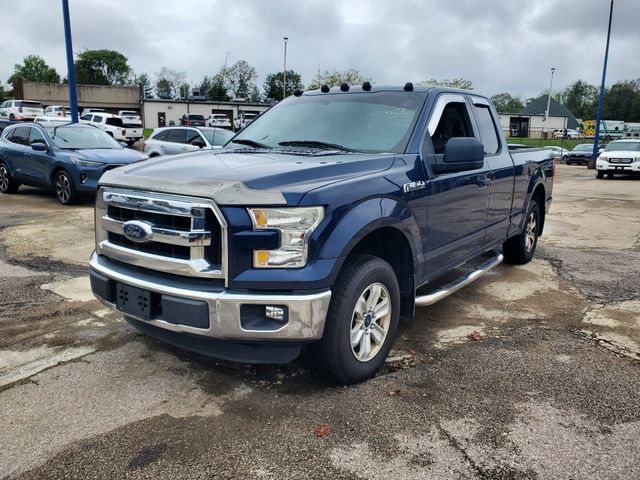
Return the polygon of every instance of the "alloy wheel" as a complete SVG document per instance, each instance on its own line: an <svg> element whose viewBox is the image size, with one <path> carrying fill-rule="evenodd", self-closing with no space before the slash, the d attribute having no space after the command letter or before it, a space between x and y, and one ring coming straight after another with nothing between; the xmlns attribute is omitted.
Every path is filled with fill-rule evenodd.
<svg viewBox="0 0 640 480"><path fill-rule="evenodd" d="M8 171L4 165L0 166L0 191L4 192L8 190L10 181Z"/></svg>
<svg viewBox="0 0 640 480"><path fill-rule="evenodd" d="M374 358L380 351L387 336L392 318L390 294L387 288L382 283L373 283L367 287L359 297L352 315L350 337L352 353L359 362L367 362Z"/></svg>
<svg viewBox="0 0 640 480"><path fill-rule="evenodd" d="M55 187L57 196L61 203L66 204L69 200L71 196L71 184L68 176L64 173L57 174Z"/></svg>
<svg viewBox="0 0 640 480"><path fill-rule="evenodd" d="M526 230L525 245L527 252L531 252L535 244L537 233L537 218L535 212L530 212Z"/></svg>

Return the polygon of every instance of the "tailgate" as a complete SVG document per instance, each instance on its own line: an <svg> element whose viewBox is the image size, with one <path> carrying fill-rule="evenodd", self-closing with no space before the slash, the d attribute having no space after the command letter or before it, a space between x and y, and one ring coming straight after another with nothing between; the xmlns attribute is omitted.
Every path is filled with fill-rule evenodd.
<svg viewBox="0 0 640 480"><path fill-rule="evenodd" d="M141 137L143 136L143 132L142 128L126 128L126 137Z"/></svg>

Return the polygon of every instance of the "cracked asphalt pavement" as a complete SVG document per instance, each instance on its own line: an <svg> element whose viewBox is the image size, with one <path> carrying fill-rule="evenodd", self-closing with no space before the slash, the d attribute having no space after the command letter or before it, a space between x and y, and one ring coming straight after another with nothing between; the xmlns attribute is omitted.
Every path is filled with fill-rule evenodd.
<svg viewBox="0 0 640 480"><path fill-rule="evenodd" d="M558 166L552 207L535 261L521 267L502 265L478 281L432 307L417 309L414 321L401 327L388 363L376 378L355 386L338 387L318 378L305 356L286 366L255 366L216 361L177 350L141 335L91 297L86 266L93 242L92 204L62 208L51 195L23 187L16 195L0 195L0 395L0 477L15 479L123 478L310 479L638 479L640 471L640 178L595 179L594 173L582 167ZM327 426L322 436L314 434L317 425Z"/></svg>

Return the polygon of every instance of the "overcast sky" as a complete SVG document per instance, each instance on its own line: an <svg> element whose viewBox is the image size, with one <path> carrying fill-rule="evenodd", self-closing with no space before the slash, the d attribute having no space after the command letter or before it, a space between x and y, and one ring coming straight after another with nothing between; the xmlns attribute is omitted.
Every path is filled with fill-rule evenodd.
<svg viewBox="0 0 640 480"><path fill-rule="evenodd" d="M535 96L549 87L550 67L557 67L553 90L561 88L580 78L595 84L600 84L610 0L367 0L234 0L70 0L74 51L105 48L119 51L128 57L130 65L136 73L148 72L152 77L164 66L185 72L192 83L219 71L229 50L229 64L243 58L257 69L260 87L265 75L283 69L283 37L288 36L287 66L301 74L306 84L318 71L355 68L378 84L402 84L407 81L461 77L472 81L477 91L489 95L506 92L525 97ZM63 76L66 72L61 2L57 0L1 0L2 38L0 42L0 80L4 83L13 71L13 66L29 54L39 54ZM622 79L640 78L640 0L615 0L607 85Z"/></svg>

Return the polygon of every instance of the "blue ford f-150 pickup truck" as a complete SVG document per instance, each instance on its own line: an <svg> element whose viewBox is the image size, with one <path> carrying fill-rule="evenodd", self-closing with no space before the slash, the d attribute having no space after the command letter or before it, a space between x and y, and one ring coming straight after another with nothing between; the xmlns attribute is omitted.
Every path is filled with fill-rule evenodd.
<svg viewBox="0 0 640 480"><path fill-rule="evenodd" d="M279 363L292 361L307 344L321 369L340 383L354 383L373 376L382 365L394 341L400 318L412 318L415 306L429 305L462 287L502 261L521 264L532 260L551 200L554 165L550 152L536 149L509 152L494 108L488 99L473 92L439 88L373 87L368 82L359 87L327 88L305 92L298 91L247 126L224 149L159 158L109 171L102 177L96 203L96 250L90 261L92 291L104 303L119 310L138 329L164 341L203 354L236 361ZM446 274L474 262L479 265L451 282L428 289Z"/></svg>

